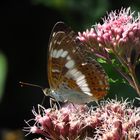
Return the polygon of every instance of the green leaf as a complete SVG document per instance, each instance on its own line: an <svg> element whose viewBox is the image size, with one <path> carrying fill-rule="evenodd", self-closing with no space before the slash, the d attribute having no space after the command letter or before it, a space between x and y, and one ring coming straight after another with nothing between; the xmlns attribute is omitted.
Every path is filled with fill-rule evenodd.
<svg viewBox="0 0 140 140"><path fill-rule="evenodd" d="M111 59L112 64L115 64L116 59L115 61L115 59Z"/></svg>
<svg viewBox="0 0 140 140"><path fill-rule="evenodd" d="M107 63L105 59L101 58L97 58L97 61L102 64L106 64Z"/></svg>
<svg viewBox="0 0 140 140"><path fill-rule="evenodd" d="M3 95L5 84L6 77L7 73L7 62L6 58L4 54L0 52L0 102L1 100Z"/></svg>
<svg viewBox="0 0 140 140"><path fill-rule="evenodd" d="M119 81L119 79L115 79L115 80L111 78L109 78L109 82L112 83L117 83L115 82Z"/></svg>

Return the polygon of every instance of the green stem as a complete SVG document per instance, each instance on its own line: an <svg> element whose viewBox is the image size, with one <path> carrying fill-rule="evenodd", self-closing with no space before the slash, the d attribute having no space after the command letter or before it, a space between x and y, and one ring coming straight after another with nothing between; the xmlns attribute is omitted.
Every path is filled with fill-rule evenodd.
<svg viewBox="0 0 140 140"><path fill-rule="evenodd" d="M135 85L133 80L131 76L131 74L129 78L121 69L117 68L115 69L128 81L131 87L135 89ZM122 65L124 67L128 69L128 71L129 69L130 71L129 66L124 60L125 59L123 59L119 56L115 50L113 50L113 54L114 53L116 57ZM131 78L130 79L130 77L131 77Z"/></svg>
<svg viewBox="0 0 140 140"><path fill-rule="evenodd" d="M129 67L130 75L131 76L136 90L139 96L140 96L140 86L136 76L135 69L135 67L130 67L132 66Z"/></svg>
<svg viewBox="0 0 140 140"><path fill-rule="evenodd" d="M119 61L121 61L119 62L123 64L122 65L128 69L129 73L129 74L132 79L130 82L128 79L129 84L135 89L139 96L140 96L140 89L138 81L136 75L135 71L135 67L130 65L130 64L125 61L124 62L124 58L123 60L114 50L114 53Z"/></svg>
<svg viewBox="0 0 140 140"><path fill-rule="evenodd" d="M115 71L122 75L123 78L127 81L128 81L128 82L132 88L135 88L135 84L134 86L132 79L119 68L118 68L114 66L113 66L112 62L108 59L107 58L107 63L112 65L114 68L114 70L117 70Z"/></svg>

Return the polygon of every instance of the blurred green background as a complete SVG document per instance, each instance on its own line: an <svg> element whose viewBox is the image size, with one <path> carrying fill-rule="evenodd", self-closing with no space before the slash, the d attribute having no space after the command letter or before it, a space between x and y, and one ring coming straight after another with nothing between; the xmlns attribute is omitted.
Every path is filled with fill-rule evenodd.
<svg viewBox="0 0 140 140"><path fill-rule="evenodd" d="M105 16L107 11L109 12L112 10L119 9L123 7L130 7L137 12L140 11L140 0L125 0L121 1L107 0L31 0L16 0L10 1L1 1L0 10L1 25L0 28L1 39L0 44L0 140L16 140L31 139L32 135L24 138L21 129L25 126L24 119L28 120L28 119L32 118L31 110L33 106L37 106L37 104L40 104L44 96L40 90L35 88L20 88L19 81L29 82L41 85L47 87L48 85L46 69L47 64L46 60L47 56L47 51L49 36L54 24L59 21L63 21L67 24L71 26L75 31L82 31L90 27L97 22L101 22L101 18ZM116 93L118 97L133 98L137 95L133 89L127 85L119 82L115 82L117 83L111 84L110 94L108 96L113 99ZM118 78L118 74L112 71L112 67L105 66L106 70L112 78ZM137 73L139 77L140 68L137 66ZM48 98L46 102L49 102Z"/></svg>

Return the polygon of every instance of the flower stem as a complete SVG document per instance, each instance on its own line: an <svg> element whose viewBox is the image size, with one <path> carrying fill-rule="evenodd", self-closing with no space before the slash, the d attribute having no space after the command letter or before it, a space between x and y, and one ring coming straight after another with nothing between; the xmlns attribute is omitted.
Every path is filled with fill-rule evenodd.
<svg viewBox="0 0 140 140"><path fill-rule="evenodd" d="M131 64L127 63L114 51L114 55L115 54L117 59L119 60L122 65L122 66L127 68L129 72L129 74L132 80L131 80L126 77L129 77L124 74L122 74L124 73L120 71L122 70L118 70L123 77L129 82L130 86L134 88L139 96L140 96L140 89L138 81L136 75L135 71L135 67L130 65Z"/></svg>
<svg viewBox="0 0 140 140"><path fill-rule="evenodd" d="M132 78L135 88L135 89L140 97L140 86L136 76L135 69L135 67L130 67L132 66L129 67L130 75Z"/></svg>
<svg viewBox="0 0 140 140"><path fill-rule="evenodd" d="M119 68L116 68L117 71L127 80L131 87L135 89L135 85L131 75L128 74L128 75L124 72L122 72L124 71ZM113 50L114 53L116 57L123 67L128 69L129 72L130 70L130 66L119 56L115 50ZM129 78L129 76L130 76L130 77Z"/></svg>
<svg viewBox="0 0 140 140"><path fill-rule="evenodd" d="M111 64L114 68L114 70L117 70L115 71L122 75L123 78L129 83L132 88L135 88L135 85L134 85L131 77L130 77L119 68L114 66L113 65L111 61L109 60L107 60L108 64Z"/></svg>

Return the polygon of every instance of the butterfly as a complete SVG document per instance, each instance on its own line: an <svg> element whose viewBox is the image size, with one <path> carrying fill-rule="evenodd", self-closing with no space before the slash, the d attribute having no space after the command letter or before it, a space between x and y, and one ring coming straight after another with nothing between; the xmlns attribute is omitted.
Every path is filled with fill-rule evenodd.
<svg viewBox="0 0 140 140"><path fill-rule="evenodd" d="M101 65L96 61L88 54L86 49L78 39L76 33L68 26L65 23L61 22L57 22L53 28L50 38L48 48L48 63L47 67L48 71L48 79L50 88L47 88L43 90L46 96L50 96L56 99L57 101L66 102L66 101L78 104L82 104L91 102L92 101L97 101L102 98L107 94L109 86L108 81L108 77Z"/></svg>

